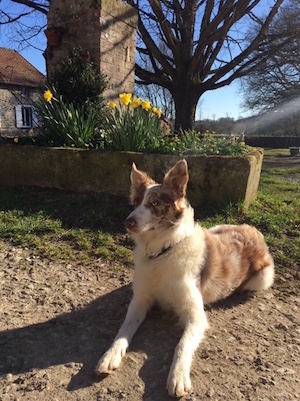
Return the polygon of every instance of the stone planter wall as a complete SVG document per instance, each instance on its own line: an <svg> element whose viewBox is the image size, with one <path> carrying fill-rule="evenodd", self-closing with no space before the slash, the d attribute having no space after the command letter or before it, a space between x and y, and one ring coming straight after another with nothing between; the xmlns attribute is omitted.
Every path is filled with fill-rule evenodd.
<svg viewBox="0 0 300 401"><path fill-rule="evenodd" d="M182 157L171 155L146 154L131 152L106 152L95 150L83 150L63 148L46 148L30 146L10 145L0 145L0 185L11 186L32 186L62 189L83 192L92 191L100 194L105 193L124 197L128 199L130 186L130 177L131 165L134 161L138 168L146 172L160 183L165 172L177 162ZM203 156L189 155L185 156L189 166L190 178L188 189L188 197L193 207L198 207L204 202L236 202L243 201L247 208L251 201L256 197L260 175L263 156L263 149L257 149L243 157L219 156Z"/></svg>

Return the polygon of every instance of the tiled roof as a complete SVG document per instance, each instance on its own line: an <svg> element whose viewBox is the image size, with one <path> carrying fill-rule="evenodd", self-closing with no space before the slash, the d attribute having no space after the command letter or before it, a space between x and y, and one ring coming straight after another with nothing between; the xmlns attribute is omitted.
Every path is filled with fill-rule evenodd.
<svg viewBox="0 0 300 401"><path fill-rule="evenodd" d="M23 86L38 87L45 84L45 76L40 72L31 64L16 51L14 50L4 48L0 48L0 83L10 84Z"/></svg>

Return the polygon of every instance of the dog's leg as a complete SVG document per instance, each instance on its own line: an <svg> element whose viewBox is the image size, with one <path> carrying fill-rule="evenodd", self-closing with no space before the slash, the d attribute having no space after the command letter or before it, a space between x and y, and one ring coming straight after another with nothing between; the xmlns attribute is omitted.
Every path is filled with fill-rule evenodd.
<svg viewBox="0 0 300 401"><path fill-rule="evenodd" d="M176 397L180 397L189 392L191 388L190 371L193 355L204 336L204 332L208 325L207 319L204 311L202 298L198 290L193 291L199 294L191 294L191 299L189 301L193 303L193 305L189 305L188 314L185 320L186 322L183 334L176 348L167 381L167 387L169 395Z"/></svg>
<svg viewBox="0 0 300 401"><path fill-rule="evenodd" d="M132 338L138 328L144 320L146 315L149 308L149 304L140 299L134 296L129 306L125 320L120 329L114 341L108 351L103 355L99 361L95 370L96 374L99 375L103 373L109 373L118 368Z"/></svg>

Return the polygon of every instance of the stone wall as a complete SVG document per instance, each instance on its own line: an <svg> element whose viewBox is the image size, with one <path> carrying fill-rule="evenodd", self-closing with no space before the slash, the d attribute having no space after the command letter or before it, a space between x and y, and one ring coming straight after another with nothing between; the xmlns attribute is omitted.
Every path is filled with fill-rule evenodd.
<svg viewBox="0 0 300 401"><path fill-rule="evenodd" d="M109 78L111 88L105 92L105 98L115 100L120 92L133 92L134 88L135 43L136 39L137 15L135 9L119 0L51 0L48 16L48 28L47 33L54 28L59 37L57 44L51 44L49 38L46 55L48 76L50 76L59 60L67 58L69 49L76 45L81 46L99 71Z"/></svg>
<svg viewBox="0 0 300 401"><path fill-rule="evenodd" d="M33 105L38 99L38 94L37 89L27 87L28 95L29 96L22 94L22 87L13 85L6 85L4 89L0 87L0 136L5 137L23 136L28 136L33 130L32 128L28 129L22 128L21 129L16 127L15 116L15 106L20 105ZM33 131L37 131L36 127Z"/></svg>
<svg viewBox="0 0 300 401"><path fill-rule="evenodd" d="M0 132L1 134L6 133L11 133L13 136L16 130L17 131L15 124L14 107L16 104L16 100L12 93L9 90L0 88L0 100L1 104L0 117Z"/></svg>
<svg viewBox="0 0 300 401"><path fill-rule="evenodd" d="M35 186L49 188L55 188L81 192L92 191L100 194L104 193L123 197L128 200L130 188L130 174L132 162L135 162L138 168L146 172L158 182L162 181L164 173L183 157L174 155L147 154L131 152L105 152L97 150L90 150L63 148L47 148L19 145L15 145L0 145L0 185L13 186ZM201 207L202 202L214 202L218 203L235 202L244 202L246 208L256 196L259 182L263 156L263 149L257 149L244 156L205 156L189 155L185 157L189 166L190 178L188 188L188 198L194 207Z"/></svg>

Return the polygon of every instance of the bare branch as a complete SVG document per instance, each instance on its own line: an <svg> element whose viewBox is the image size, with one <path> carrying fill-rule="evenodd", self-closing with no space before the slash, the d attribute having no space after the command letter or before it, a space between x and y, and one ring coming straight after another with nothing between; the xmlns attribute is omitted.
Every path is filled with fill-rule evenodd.
<svg viewBox="0 0 300 401"><path fill-rule="evenodd" d="M49 4L50 0L44 2L46 3L38 3L34 1L28 0L11 0L12 2L24 5L30 8L40 12L46 15L47 15L49 8Z"/></svg>

